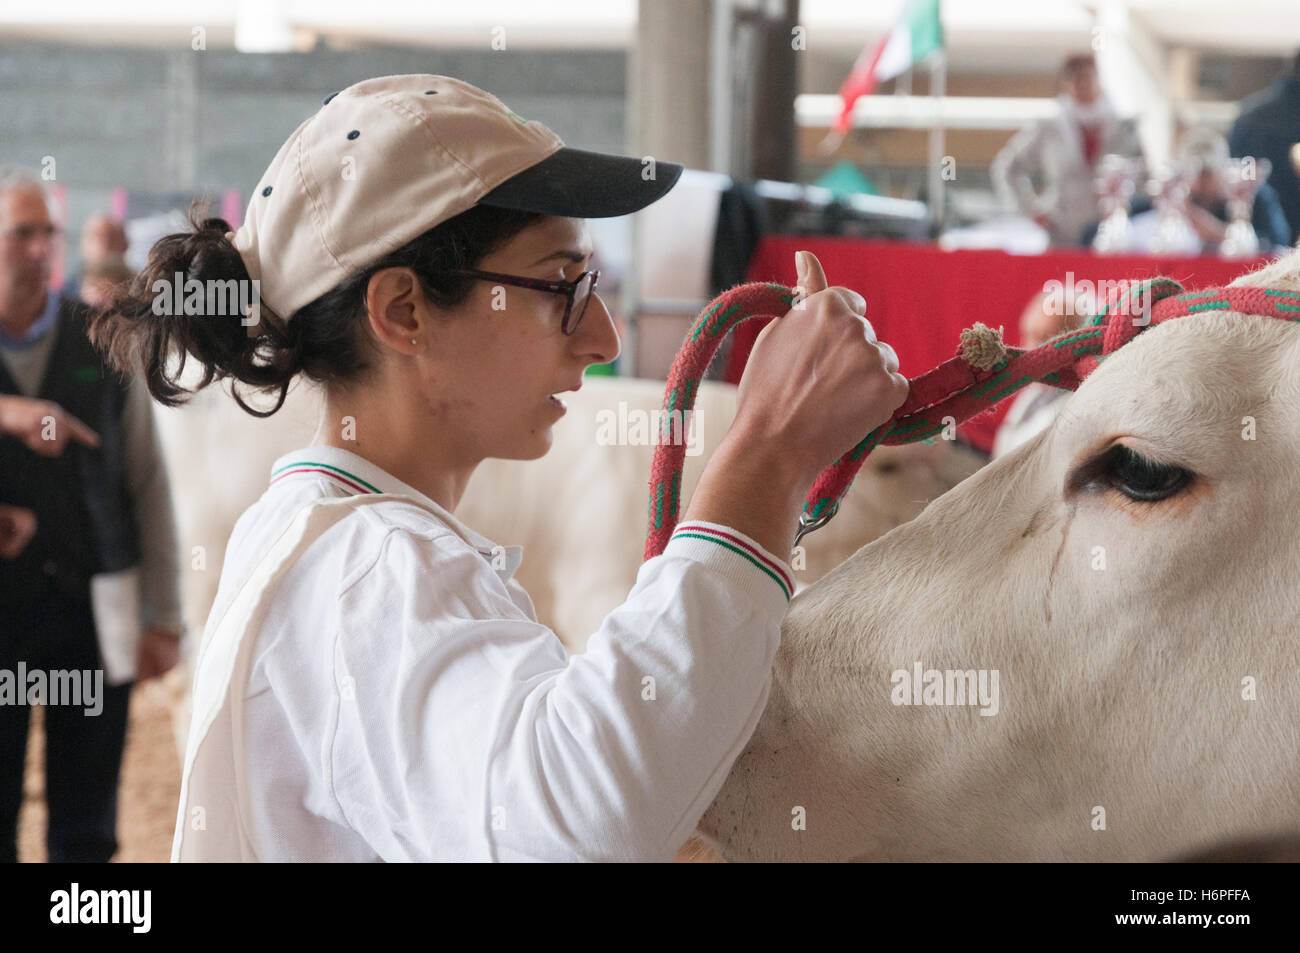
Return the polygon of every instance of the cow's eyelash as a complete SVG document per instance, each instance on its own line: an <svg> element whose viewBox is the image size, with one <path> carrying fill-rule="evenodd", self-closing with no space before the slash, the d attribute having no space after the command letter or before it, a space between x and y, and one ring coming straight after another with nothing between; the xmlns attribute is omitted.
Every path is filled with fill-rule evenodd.
<svg viewBox="0 0 1300 953"><path fill-rule="evenodd" d="M1072 493L1090 489L1115 490L1135 503L1156 503L1180 493L1194 481L1196 475L1189 469L1150 458L1122 443L1116 442L1081 465L1071 474L1067 482L1067 492Z"/></svg>

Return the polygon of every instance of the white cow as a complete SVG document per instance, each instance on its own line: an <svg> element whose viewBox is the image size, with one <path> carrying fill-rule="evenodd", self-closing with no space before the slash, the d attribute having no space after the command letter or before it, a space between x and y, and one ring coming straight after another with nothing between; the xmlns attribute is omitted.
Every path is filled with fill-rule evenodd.
<svg viewBox="0 0 1300 953"><path fill-rule="evenodd" d="M1149 328L1100 366L1082 385L1050 429L967 480L796 596L787 617L766 712L699 829L730 860L1155 860L1185 854L1217 841L1300 827L1300 440L1300 326L1272 318L1209 311ZM1300 252L1236 283L1300 290ZM929 670L973 673L986 698L962 704L970 678L944 676L942 693Z"/></svg>

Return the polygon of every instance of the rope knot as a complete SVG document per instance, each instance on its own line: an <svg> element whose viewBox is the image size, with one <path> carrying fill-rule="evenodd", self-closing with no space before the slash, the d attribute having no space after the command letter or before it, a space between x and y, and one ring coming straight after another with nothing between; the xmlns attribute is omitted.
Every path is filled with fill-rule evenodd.
<svg viewBox="0 0 1300 953"><path fill-rule="evenodd" d="M974 368L985 371L991 369L1006 358L1007 354L1005 343L1002 338L1003 330L1002 325L996 330L976 321L974 326L961 332L961 341L958 355Z"/></svg>

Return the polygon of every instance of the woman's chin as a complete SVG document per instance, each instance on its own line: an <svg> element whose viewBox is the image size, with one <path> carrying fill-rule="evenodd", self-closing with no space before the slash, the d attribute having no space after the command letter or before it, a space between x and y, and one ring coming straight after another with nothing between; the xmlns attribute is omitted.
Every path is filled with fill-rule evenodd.
<svg viewBox="0 0 1300 953"><path fill-rule="evenodd" d="M545 455L553 445L553 434L551 425L543 425L538 429L523 436L517 441L513 442L508 451L495 455L505 459L530 460L537 459Z"/></svg>

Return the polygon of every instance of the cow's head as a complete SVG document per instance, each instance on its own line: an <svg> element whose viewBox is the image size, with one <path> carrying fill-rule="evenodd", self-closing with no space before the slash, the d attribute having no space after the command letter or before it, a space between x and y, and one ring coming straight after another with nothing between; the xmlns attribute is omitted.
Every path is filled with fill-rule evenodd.
<svg viewBox="0 0 1300 953"><path fill-rule="evenodd" d="M1300 799L1300 384L1300 325L1271 318L1209 311L1149 328L1097 368L1047 431L934 501L919 516L866 547L795 598L787 618L766 714L699 829L730 859L1160 859L1227 837L1295 826ZM1300 290L1299 252L1237 283ZM986 698L962 705L970 676L945 678L937 693L928 670L982 673ZM918 662L923 672L919 705L911 683Z"/></svg>

